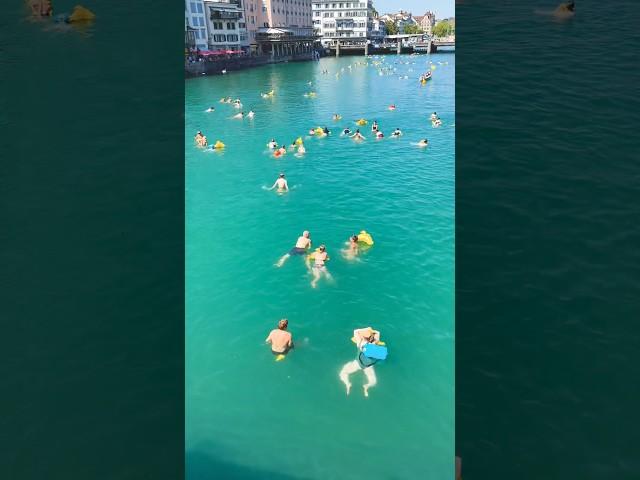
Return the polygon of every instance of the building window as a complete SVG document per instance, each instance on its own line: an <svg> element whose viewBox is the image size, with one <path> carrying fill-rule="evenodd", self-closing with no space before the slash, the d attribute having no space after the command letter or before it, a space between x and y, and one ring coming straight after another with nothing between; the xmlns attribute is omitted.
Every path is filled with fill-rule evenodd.
<svg viewBox="0 0 640 480"><path fill-rule="evenodd" d="M201 3L198 3L197 5L198 13L204 13L203 11L203 7Z"/></svg>
<svg viewBox="0 0 640 480"><path fill-rule="evenodd" d="M238 25L238 27L242 29L242 28L246 28L246 23L242 22L241 21Z"/></svg>
<svg viewBox="0 0 640 480"><path fill-rule="evenodd" d="M193 13L197 13L197 9L196 4L195 2L191 2L191 12Z"/></svg>

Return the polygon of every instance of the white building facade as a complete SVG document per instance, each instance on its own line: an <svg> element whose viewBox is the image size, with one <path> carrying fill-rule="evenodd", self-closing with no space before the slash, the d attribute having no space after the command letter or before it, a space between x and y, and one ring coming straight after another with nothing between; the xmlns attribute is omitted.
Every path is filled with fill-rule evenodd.
<svg viewBox="0 0 640 480"><path fill-rule="evenodd" d="M214 1L205 0L204 3L206 14L206 19L208 34L208 50L217 51L222 50L247 51L249 47L246 22L242 0Z"/></svg>
<svg viewBox="0 0 640 480"><path fill-rule="evenodd" d="M317 0L312 3L313 19L313 24L316 34L320 35L323 46L333 45L339 40L341 44L350 43L364 43L372 37L374 13L372 1L354 1Z"/></svg>
<svg viewBox="0 0 640 480"><path fill-rule="evenodd" d="M207 50L208 48L208 42L207 21L205 12L205 8L203 0L185 0L185 31L188 30L187 26L194 32L196 49Z"/></svg>

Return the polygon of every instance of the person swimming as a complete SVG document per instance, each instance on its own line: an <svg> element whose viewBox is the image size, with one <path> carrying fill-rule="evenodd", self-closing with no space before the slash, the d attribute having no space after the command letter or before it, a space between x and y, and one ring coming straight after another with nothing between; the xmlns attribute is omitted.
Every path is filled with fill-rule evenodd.
<svg viewBox="0 0 640 480"><path fill-rule="evenodd" d="M212 106L210 107L205 111L209 113L211 112L214 112L215 111L215 107Z"/></svg>
<svg viewBox="0 0 640 480"><path fill-rule="evenodd" d="M358 235L352 235L346 244L347 248L343 250L343 255L348 259L355 259L359 252L358 239Z"/></svg>
<svg viewBox="0 0 640 480"><path fill-rule="evenodd" d="M361 134L359 129L356 129L355 133L349 137L355 140L364 140L365 137Z"/></svg>
<svg viewBox="0 0 640 480"><path fill-rule="evenodd" d="M287 151L284 145L281 145L279 149L276 151L278 151L280 155L285 155Z"/></svg>
<svg viewBox="0 0 640 480"><path fill-rule="evenodd" d="M310 231L305 230L302 234L297 240L295 246L289 252L282 256L276 264L277 267L281 267L288 259L291 256L304 255L311 246Z"/></svg>
<svg viewBox="0 0 640 480"><path fill-rule="evenodd" d="M327 280L331 280L331 276L326 268L325 262L329 259L325 245L320 245L319 249L311 254L310 258L307 258L307 263L308 267L310 271L313 275L313 279L311 283L311 288L316 288L317 283L323 274ZM313 265L309 268L309 264L313 259Z"/></svg>
<svg viewBox="0 0 640 480"><path fill-rule="evenodd" d="M237 114L232 117L232 118L237 119L243 119L245 114L243 113L245 112L241 112Z"/></svg>
<svg viewBox="0 0 640 480"><path fill-rule="evenodd" d="M351 134L351 130L349 128L345 128L344 130L343 128L342 135L349 135Z"/></svg>
<svg viewBox="0 0 640 480"><path fill-rule="evenodd" d="M378 125L377 121L374 120L372 124L371 130L373 131L371 132L376 132L378 129Z"/></svg>
<svg viewBox="0 0 640 480"><path fill-rule="evenodd" d="M313 129L310 129L308 133L312 136L315 135L315 129L311 128Z"/></svg>
<svg viewBox="0 0 640 480"><path fill-rule="evenodd" d="M250 110L247 115L247 118L254 118L255 114L252 110Z"/></svg>
<svg viewBox="0 0 640 480"><path fill-rule="evenodd" d="M325 126L323 129L323 133L326 135L329 135L330 133L330 129L329 131L328 127Z"/></svg>
<svg viewBox="0 0 640 480"><path fill-rule="evenodd" d="M389 106L388 109L391 110L395 110L396 108L397 107L393 104Z"/></svg>
<svg viewBox="0 0 640 480"><path fill-rule="evenodd" d="M380 332L370 327L355 329L353 333L353 340L356 342L358 354L357 359L346 363L342 368L339 374L339 378L346 385L346 393L348 396L352 385L349 380L350 375L358 371L362 370L368 382L363 385L363 392L365 397L368 397L368 390L377 384L377 378L373 367L379 360L368 357L364 354L364 347L369 343L374 344L380 342Z"/></svg>
<svg viewBox="0 0 640 480"><path fill-rule="evenodd" d="M201 131L197 131L196 135L194 136L194 140L198 146L201 146L203 135Z"/></svg>
<svg viewBox="0 0 640 480"><path fill-rule="evenodd" d="M402 133L400 129L398 128L397 127L391 135L393 137L398 137L402 135Z"/></svg>
<svg viewBox="0 0 640 480"><path fill-rule="evenodd" d="M431 121L435 121L435 120L439 119L439 118L436 112L434 111L431 115L430 117Z"/></svg>
<svg viewBox="0 0 640 480"><path fill-rule="evenodd" d="M302 155L306 153L306 150L303 144L301 144L298 146L297 153L300 155Z"/></svg>
<svg viewBox="0 0 640 480"><path fill-rule="evenodd" d="M333 115L332 119L335 121L339 121L342 117L342 116L336 113L336 114Z"/></svg>
<svg viewBox="0 0 640 480"><path fill-rule="evenodd" d="M432 127L436 128L441 126L442 124L442 122L440 118L436 118L438 119L432 121Z"/></svg>
<svg viewBox="0 0 640 480"><path fill-rule="evenodd" d="M276 149L278 145L277 146L277 142L272 138L270 142L267 145L269 149Z"/></svg>
<svg viewBox="0 0 640 480"><path fill-rule="evenodd" d="M427 139L423 139L419 141L417 145L421 147L425 147L428 146L428 141Z"/></svg>
<svg viewBox="0 0 640 480"><path fill-rule="evenodd" d="M383 138L384 136L383 132L382 132L379 130L377 130L376 133L376 138L379 139Z"/></svg>
<svg viewBox="0 0 640 480"><path fill-rule="evenodd" d="M281 172L273 185L269 190L272 190L277 187L277 191L280 192L288 191L289 190L287 181L285 178L285 174Z"/></svg>
<svg viewBox="0 0 640 480"><path fill-rule="evenodd" d="M284 357L294 346L291 333L287 331L288 325L288 320L285 318L279 321L277 328L271 331L265 341L267 343L271 344L271 349L273 354L276 355L276 361L284 359Z"/></svg>

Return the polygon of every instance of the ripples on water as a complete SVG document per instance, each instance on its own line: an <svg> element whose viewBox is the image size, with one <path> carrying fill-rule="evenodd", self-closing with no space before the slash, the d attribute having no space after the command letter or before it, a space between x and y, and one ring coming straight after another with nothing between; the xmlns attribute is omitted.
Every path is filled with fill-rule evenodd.
<svg viewBox="0 0 640 480"><path fill-rule="evenodd" d="M495 5L464 2L458 6L458 50L465 56L458 66L457 221L457 326L458 408L456 412L459 447L470 475L485 476L500 464L500 471L511 479L528 472L530 478L607 478L639 471L637 457L617 439L604 408L613 408L612 398L625 397L628 384L604 373L601 363L613 372L620 363L622 351L630 354L632 342L638 340L628 328L638 312L631 307L632 293L620 287L638 274L637 204L636 164L637 142L630 126L639 124L638 96L621 96L638 77L637 62L614 39L638 38L637 30L619 19L630 16L633 2L577 1L577 15L569 22L555 22L547 15L535 15L535 9L553 9L558 2L507 2ZM611 222L629 225L627 234L607 229ZM624 120L609 112L623 109L629 113ZM626 254L612 258L607 252L618 250Z"/></svg>
<svg viewBox="0 0 640 480"><path fill-rule="evenodd" d="M219 457L222 451L232 463L269 470L277 468L296 478L364 478L352 461L365 450L377 460L376 472L368 472L369 478L409 478L428 470L434 479L447 477L453 465L453 264L454 174L454 55L434 55L434 79L422 88L416 78L428 68L426 56L386 56L383 63L398 70L392 75L379 76L376 68L354 65L364 57L347 57L312 63L280 65L186 82L187 342L187 453L192 474L199 470L202 457ZM377 368L379 383L365 401L357 374L350 398L336 375L343 364L353 359L352 329L371 324L383 331L392 353L388 361ZM272 266L304 229L309 229L315 244L325 243L332 260L327 264L335 282L320 281L315 292L300 258L291 258L281 270ZM276 364L262 341L278 319L287 316L298 347L286 361ZM307 154L301 160L290 154L275 160L264 147L272 137L287 145L317 125L327 125L333 132L329 138L306 139ZM358 262L344 261L339 252L349 235L362 229L370 230L376 243ZM356 128L355 119L377 119L386 138L379 142L372 138L369 125L360 128L368 139L360 144L338 135L345 126ZM219 138L228 146L223 153L203 152L192 146L193 133L200 128L212 144ZM255 120L228 120L238 110L217 102L222 96L241 97L245 111L255 110ZM284 170L294 190L282 196L264 190ZM445 124L433 130L427 116L436 110ZM367 438L363 426L370 422L380 439ZM430 147L421 150L410 143L429 137ZM389 138L396 126L405 133L401 139ZM274 99L262 99L259 93L276 90ZM310 89L318 93L316 99L302 97ZM332 114L341 113L343 121L332 122ZM337 80L334 73L342 67L346 70ZM217 107L214 113L203 112L210 105ZM387 110L395 102L397 111ZM327 67L331 75L320 74Z"/></svg>

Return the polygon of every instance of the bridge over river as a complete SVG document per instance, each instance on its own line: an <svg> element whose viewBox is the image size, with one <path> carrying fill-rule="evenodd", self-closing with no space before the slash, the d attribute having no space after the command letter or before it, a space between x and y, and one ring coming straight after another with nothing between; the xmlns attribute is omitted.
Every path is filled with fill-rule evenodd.
<svg viewBox="0 0 640 480"><path fill-rule="evenodd" d="M441 38L428 38L421 34L415 35L403 34L405 35L392 35L385 37L383 42L378 44L368 41L359 41L359 39L354 38L335 40L326 47L327 52L331 55L339 56L342 55L355 55L416 53L436 53L439 48L448 51L455 49L455 37Z"/></svg>

